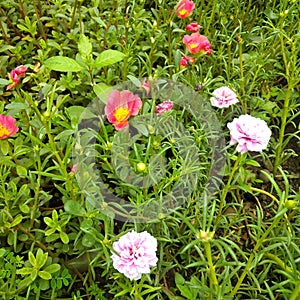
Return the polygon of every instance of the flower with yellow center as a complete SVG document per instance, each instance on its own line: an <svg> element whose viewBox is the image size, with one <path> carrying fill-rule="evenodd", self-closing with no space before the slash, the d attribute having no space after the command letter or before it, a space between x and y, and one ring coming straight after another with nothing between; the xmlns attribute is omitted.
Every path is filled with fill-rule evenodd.
<svg viewBox="0 0 300 300"><path fill-rule="evenodd" d="M0 137L8 136L10 133L11 132L0 123Z"/></svg>
<svg viewBox="0 0 300 300"><path fill-rule="evenodd" d="M119 107L121 108L117 108L114 114L115 117L118 122L122 122L122 121L126 120L126 119L128 116L130 112L127 108L123 107Z"/></svg>
<svg viewBox="0 0 300 300"><path fill-rule="evenodd" d="M187 13L188 13L187 9L183 9L178 12L178 13L182 16L186 14Z"/></svg>
<svg viewBox="0 0 300 300"><path fill-rule="evenodd" d="M15 125L16 120L12 117L11 116L7 116L0 114L0 139L5 139L12 136L13 135L17 132L18 132L19 128Z"/></svg>

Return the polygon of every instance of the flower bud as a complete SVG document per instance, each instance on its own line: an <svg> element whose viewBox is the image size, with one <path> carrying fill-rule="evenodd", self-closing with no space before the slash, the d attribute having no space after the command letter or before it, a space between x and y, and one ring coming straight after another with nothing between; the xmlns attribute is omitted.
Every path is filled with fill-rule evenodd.
<svg viewBox="0 0 300 300"><path fill-rule="evenodd" d="M138 163L137 163L136 167L137 171L141 173L146 171L147 167L145 163L141 162L140 162Z"/></svg>
<svg viewBox="0 0 300 300"><path fill-rule="evenodd" d="M50 112L49 111L45 111L43 114L45 118L45 119L49 119L50 116Z"/></svg>
<svg viewBox="0 0 300 300"><path fill-rule="evenodd" d="M211 238L212 240L214 236L214 232L212 232L200 230L199 235L200 240L201 240L205 242L207 242L211 240Z"/></svg>
<svg viewBox="0 0 300 300"><path fill-rule="evenodd" d="M297 201L293 200L286 200L284 204L284 207L288 209L295 209L297 205Z"/></svg>

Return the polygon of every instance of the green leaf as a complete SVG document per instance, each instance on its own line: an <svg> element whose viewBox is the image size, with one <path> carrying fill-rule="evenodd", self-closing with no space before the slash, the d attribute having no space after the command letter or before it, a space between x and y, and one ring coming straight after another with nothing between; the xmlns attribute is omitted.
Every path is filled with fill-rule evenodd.
<svg viewBox="0 0 300 300"><path fill-rule="evenodd" d="M52 219L56 224L58 221L58 214L56 210L54 209L52 212Z"/></svg>
<svg viewBox="0 0 300 300"><path fill-rule="evenodd" d="M30 212L30 209L28 205L23 203L19 205L19 208L22 213L27 214Z"/></svg>
<svg viewBox="0 0 300 300"><path fill-rule="evenodd" d="M82 239L82 245L89 248L93 246L95 244L95 240L94 237L88 234L85 234Z"/></svg>
<svg viewBox="0 0 300 300"><path fill-rule="evenodd" d="M22 178L26 177L27 175L27 169L25 167L18 165L17 164L16 170L17 174Z"/></svg>
<svg viewBox="0 0 300 300"><path fill-rule="evenodd" d="M98 68L111 65L118 62L122 60L126 56L121 52L116 50L112 50L108 49L110 50L106 50L101 53L100 54L95 60L93 67Z"/></svg>
<svg viewBox="0 0 300 300"><path fill-rule="evenodd" d="M13 227L21 223L22 221L22 214L21 216L20 214L16 216L11 224L11 227Z"/></svg>
<svg viewBox="0 0 300 300"><path fill-rule="evenodd" d="M85 212L84 208L77 202L73 200L69 200L65 203L64 207L66 212L70 213L71 215L80 216L84 216Z"/></svg>
<svg viewBox="0 0 300 300"><path fill-rule="evenodd" d="M30 264L35 267L37 266L36 260L33 253L30 251L29 250L28 256Z"/></svg>
<svg viewBox="0 0 300 300"><path fill-rule="evenodd" d="M79 123L80 119L80 118L82 114L85 110L87 108L80 106L71 106L65 109L68 117L71 121L71 124L77 125Z"/></svg>
<svg viewBox="0 0 300 300"><path fill-rule="evenodd" d="M6 140L0 140L0 148L3 155L7 155L8 154L10 149L10 145L8 141Z"/></svg>
<svg viewBox="0 0 300 300"><path fill-rule="evenodd" d="M246 163L247 165L251 165L256 167L260 167L260 165L257 161L253 160L247 160Z"/></svg>
<svg viewBox="0 0 300 300"><path fill-rule="evenodd" d="M64 244L68 244L69 242L69 238L67 234L65 232L61 231L60 232L60 238Z"/></svg>
<svg viewBox="0 0 300 300"><path fill-rule="evenodd" d="M83 59L88 58L92 53L92 44L89 39L88 37L81 33L78 45L78 49L80 54Z"/></svg>
<svg viewBox="0 0 300 300"><path fill-rule="evenodd" d="M10 82L11 81L1 78L0 79L0 85L8 85ZM0 51L1 53L1 48Z"/></svg>
<svg viewBox="0 0 300 300"><path fill-rule="evenodd" d="M89 231L92 227L93 229L93 220L91 219L87 219L83 221L80 226L80 229L85 232Z"/></svg>
<svg viewBox="0 0 300 300"><path fill-rule="evenodd" d="M44 222L45 222L47 226L51 227L55 227L56 225L54 221L50 218L48 217L44 217Z"/></svg>
<svg viewBox="0 0 300 300"><path fill-rule="evenodd" d="M46 271L43 270L38 272L38 276L45 280L50 280L52 277L50 273Z"/></svg>
<svg viewBox="0 0 300 300"><path fill-rule="evenodd" d="M61 268L59 264L52 264L50 265L43 269L43 270L49 272L47 273L51 273L51 274L56 272L60 270L60 268Z"/></svg>
<svg viewBox="0 0 300 300"><path fill-rule="evenodd" d="M18 290L21 290L28 287L35 279L33 275L34 273L35 275L35 272L30 275L32 276L27 277L18 283ZM36 271L35 269L34 271Z"/></svg>
<svg viewBox="0 0 300 300"><path fill-rule="evenodd" d="M46 60L44 63L45 66L52 70L63 72L78 72L83 70L85 68L79 64L73 59L67 57L61 56L55 56Z"/></svg>
<svg viewBox="0 0 300 300"><path fill-rule="evenodd" d="M2 248L0 250L0 258L4 256L4 254L8 251L6 249Z"/></svg>
<svg viewBox="0 0 300 300"><path fill-rule="evenodd" d="M42 268L45 264L47 260L48 256L48 252L44 253L43 252L40 248L37 251L36 260L38 267L38 268Z"/></svg>
<svg viewBox="0 0 300 300"><path fill-rule="evenodd" d="M17 269L17 274L22 275L27 275L32 273L34 269L30 267L26 267L22 268L18 270Z"/></svg>
<svg viewBox="0 0 300 300"><path fill-rule="evenodd" d="M98 98L105 104L107 103L107 98L109 94L113 89L112 87L108 86L107 85L103 83L99 83L99 84L93 86L93 89Z"/></svg>
<svg viewBox="0 0 300 300"><path fill-rule="evenodd" d="M127 77L136 87L140 88L142 84L140 80L134 76L131 75L127 75Z"/></svg>
<svg viewBox="0 0 300 300"><path fill-rule="evenodd" d="M5 106L5 107L9 112L10 115L15 115L22 111L27 109L29 106L25 103L20 103L16 102L18 103L10 103Z"/></svg>

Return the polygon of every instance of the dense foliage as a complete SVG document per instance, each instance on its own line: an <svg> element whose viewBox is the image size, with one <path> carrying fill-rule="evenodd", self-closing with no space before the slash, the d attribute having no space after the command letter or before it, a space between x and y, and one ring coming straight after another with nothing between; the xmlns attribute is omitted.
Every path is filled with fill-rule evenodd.
<svg viewBox="0 0 300 300"><path fill-rule="evenodd" d="M0 8L0 298L5 299L251 299L300 299L300 256L299 121L300 117L299 90L300 9L298 1L240 0L229 1L93 0L1 0Z"/></svg>

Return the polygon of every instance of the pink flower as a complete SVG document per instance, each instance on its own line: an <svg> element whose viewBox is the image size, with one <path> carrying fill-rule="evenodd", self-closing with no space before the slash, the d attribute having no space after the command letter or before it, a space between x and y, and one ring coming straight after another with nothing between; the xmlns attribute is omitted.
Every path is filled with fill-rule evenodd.
<svg viewBox="0 0 300 300"><path fill-rule="evenodd" d="M212 50L210 49L211 45L208 40L206 36L202 35L201 35L197 32L195 33L190 34L192 35L184 35L183 42L186 46L188 51L193 54L198 53L205 53L209 55L212 53Z"/></svg>
<svg viewBox="0 0 300 300"><path fill-rule="evenodd" d="M236 104L238 101L237 96L229 87L225 86L218 88L212 93L214 96L215 97L211 97L210 100L212 105L221 108L226 108L233 104Z"/></svg>
<svg viewBox="0 0 300 300"><path fill-rule="evenodd" d="M12 84L8 85L6 89L7 90L9 90L13 88L17 85L20 80L20 76L25 76L27 69L25 66L21 65L22 66L19 66L13 70L11 71L9 76L11 81L12 81Z"/></svg>
<svg viewBox="0 0 300 300"><path fill-rule="evenodd" d="M191 15L195 7L195 5L193 1L185 0L183 0L176 6L175 11L175 12L179 18L185 18Z"/></svg>
<svg viewBox="0 0 300 300"><path fill-rule="evenodd" d="M235 119L231 122L227 124L228 129L229 127L231 140L230 143L232 145L237 144L237 151L243 153L250 151L255 151L260 152L266 148L270 139L272 133L267 124L264 120L250 116L251 115L245 114L247 115L242 115L238 118L233 118Z"/></svg>
<svg viewBox="0 0 300 300"><path fill-rule="evenodd" d="M157 240L146 231L139 233L132 231L120 237L119 242L114 242L112 246L117 253L112 255L113 265L115 269L122 273L131 280L136 280L140 279L142 274L146 274L150 273L150 267L155 267L158 260L156 256L157 246Z"/></svg>
<svg viewBox="0 0 300 300"><path fill-rule="evenodd" d="M113 124L116 130L120 130L128 127L128 120L130 116L137 115L139 110L142 106L142 102L139 97L128 90L119 91L115 90L108 95L107 104L105 107L105 113L107 117L109 122Z"/></svg>
<svg viewBox="0 0 300 300"><path fill-rule="evenodd" d="M0 139L4 139L9 137L18 132L19 128L16 126L15 125L16 120L13 117L9 116L5 116L1 114L0 115Z"/></svg>
<svg viewBox="0 0 300 300"><path fill-rule="evenodd" d="M200 30L200 26L197 22L193 22L189 24L188 24L185 29L188 31L192 32L194 33L199 31Z"/></svg>
<svg viewBox="0 0 300 300"><path fill-rule="evenodd" d="M189 65L191 65L195 63L195 58L188 56L184 56L180 61L180 66L181 68L185 67Z"/></svg>
<svg viewBox="0 0 300 300"><path fill-rule="evenodd" d="M75 173L77 169L78 165L78 163L77 163L73 165L70 171L71 173Z"/></svg>
<svg viewBox="0 0 300 300"><path fill-rule="evenodd" d="M170 110L172 110L173 106L173 101L169 100L168 100L166 101L165 101L156 106L155 110L156 114L161 114Z"/></svg>
<svg viewBox="0 0 300 300"><path fill-rule="evenodd" d="M141 84L141 87L145 90L147 95L149 95L149 94L151 90L151 84L149 78L147 81L143 81Z"/></svg>

